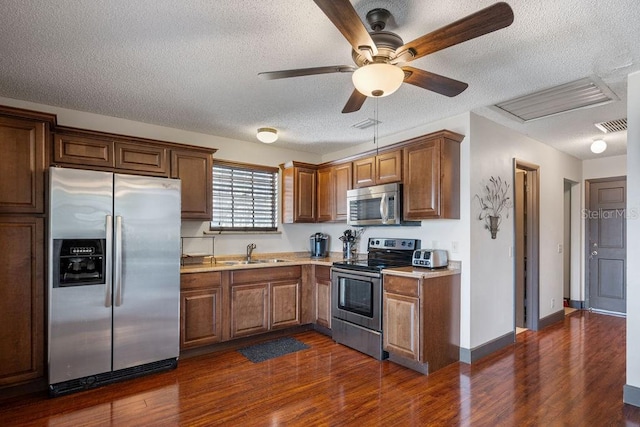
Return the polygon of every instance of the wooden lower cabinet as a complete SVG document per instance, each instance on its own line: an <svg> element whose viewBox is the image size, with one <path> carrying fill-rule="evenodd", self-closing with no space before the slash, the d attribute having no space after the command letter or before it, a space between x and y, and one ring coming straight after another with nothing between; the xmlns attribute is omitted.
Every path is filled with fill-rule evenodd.
<svg viewBox="0 0 640 427"><path fill-rule="evenodd" d="M460 310L460 273L433 276L426 272L422 277L417 278L385 274L383 278L383 330L384 350L389 352L391 361L399 363L426 374L431 373L459 360Z"/></svg>
<svg viewBox="0 0 640 427"><path fill-rule="evenodd" d="M301 287L302 271L301 266L290 266L288 267L277 267L235 270L230 272L231 306L230 313L231 329L230 338L234 338L262 333L281 328L299 325L301 313L300 303L301 299L300 292Z"/></svg>
<svg viewBox="0 0 640 427"><path fill-rule="evenodd" d="M207 273L181 274L181 289L180 320L181 324L180 343L180 349L186 349L216 343L222 341L222 289L221 284L222 276L221 272L205 272Z"/></svg>
<svg viewBox="0 0 640 427"><path fill-rule="evenodd" d="M330 267L318 266L317 265L314 285L315 291L315 310L314 323L329 329L331 328L331 290Z"/></svg>
<svg viewBox="0 0 640 427"><path fill-rule="evenodd" d="M231 338L235 338L250 335L266 332L269 330L269 283L260 283L256 284L231 285Z"/></svg>
<svg viewBox="0 0 640 427"><path fill-rule="evenodd" d="M16 385L44 377L44 261L44 219L37 217L16 217L0 216L0 257L2 261L0 268L0 345L0 387Z"/></svg>
<svg viewBox="0 0 640 427"><path fill-rule="evenodd" d="M286 281L271 283L270 286L270 329L275 329L293 326L300 324L300 283L297 279L292 281Z"/></svg>

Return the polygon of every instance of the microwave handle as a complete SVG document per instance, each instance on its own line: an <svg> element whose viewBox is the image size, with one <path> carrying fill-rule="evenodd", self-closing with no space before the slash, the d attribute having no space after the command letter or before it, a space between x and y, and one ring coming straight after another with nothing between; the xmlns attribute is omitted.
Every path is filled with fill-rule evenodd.
<svg viewBox="0 0 640 427"><path fill-rule="evenodd" d="M388 205L387 201L388 195L385 193L381 196L380 211L381 218L383 223L386 223L388 220Z"/></svg>

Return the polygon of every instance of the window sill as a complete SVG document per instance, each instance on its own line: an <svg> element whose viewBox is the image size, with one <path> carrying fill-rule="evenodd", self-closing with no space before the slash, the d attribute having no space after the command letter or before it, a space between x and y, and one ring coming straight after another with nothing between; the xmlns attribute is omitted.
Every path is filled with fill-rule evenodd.
<svg viewBox="0 0 640 427"><path fill-rule="evenodd" d="M282 234L281 230L271 231L214 231L208 230L203 232L206 235L259 235L257 234L263 235L267 235L271 234L276 235Z"/></svg>

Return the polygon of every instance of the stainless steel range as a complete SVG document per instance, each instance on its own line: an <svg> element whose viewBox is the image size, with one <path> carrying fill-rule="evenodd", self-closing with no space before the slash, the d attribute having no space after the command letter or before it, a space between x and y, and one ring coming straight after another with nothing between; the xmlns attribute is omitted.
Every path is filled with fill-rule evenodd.
<svg viewBox="0 0 640 427"><path fill-rule="evenodd" d="M382 349L382 269L411 265L413 251L420 248L420 240L412 239L384 238L369 238L367 258L348 260L334 263L332 269L332 335L334 340L380 360L387 358L388 354Z"/></svg>

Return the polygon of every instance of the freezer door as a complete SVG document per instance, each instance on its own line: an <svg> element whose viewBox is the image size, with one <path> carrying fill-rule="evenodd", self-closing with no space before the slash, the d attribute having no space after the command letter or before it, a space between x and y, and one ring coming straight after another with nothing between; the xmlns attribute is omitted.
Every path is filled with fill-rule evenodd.
<svg viewBox="0 0 640 427"><path fill-rule="evenodd" d="M61 268L54 268L54 239L108 239L108 216L112 215L112 173L56 168L50 168L50 189L48 295L49 310L48 333L48 346L49 383L52 384L111 371L111 329L112 317L109 274L105 274L105 283L80 286L54 287L53 272L59 272Z"/></svg>
<svg viewBox="0 0 640 427"><path fill-rule="evenodd" d="M180 247L181 205L179 180L115 174L114 179L114 321L113 369L117 370L165 359L179 357L179 325Z"/></svg>

